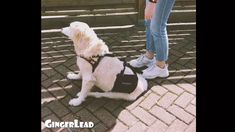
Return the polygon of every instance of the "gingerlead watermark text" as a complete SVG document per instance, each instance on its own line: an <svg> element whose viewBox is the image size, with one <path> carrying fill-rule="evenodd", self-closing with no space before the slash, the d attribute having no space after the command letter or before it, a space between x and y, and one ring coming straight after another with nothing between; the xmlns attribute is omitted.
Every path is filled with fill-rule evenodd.
<svg viewBox="0 0 235 132"><path fill-rule="evenodd" d="M45 121L45 127L50 128L90 128L94 127L94 123L92 122L85 122L79 121L75 119L73 122L69 121L61 122L53 121L49 119Z"/></svg>

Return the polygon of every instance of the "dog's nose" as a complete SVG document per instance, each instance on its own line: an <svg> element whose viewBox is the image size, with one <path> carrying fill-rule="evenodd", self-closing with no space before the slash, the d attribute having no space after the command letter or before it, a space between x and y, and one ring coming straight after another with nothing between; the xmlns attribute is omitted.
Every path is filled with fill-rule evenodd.
<svg viewBox="0 0 235 132"><path fill-rule="evenodd" d="M64 29L65 28L61 28L60 31L61 32L63 33Z"/></svg>

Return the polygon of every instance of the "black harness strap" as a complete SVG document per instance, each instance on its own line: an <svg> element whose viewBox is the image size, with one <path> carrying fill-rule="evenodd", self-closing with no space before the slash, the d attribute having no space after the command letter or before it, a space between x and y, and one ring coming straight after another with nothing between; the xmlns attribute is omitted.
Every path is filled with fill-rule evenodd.
<svg viewBox="0 0 235 132"><path fill-rule="evenodd" d="M104 55L99 57L97 61L94 63L93 67L92 71L93 69L93 73L94 71L98 65L101 60L105 57L114 57L114 55L112 54L106 54Z"/></svg>
<svg viewBox="0 0 235 132"><path fill-rule="evenodd" d="M78 56L84 59L92 65L92 72L94 72L94 71L98 65L101 60L105 57L107 56L110 57L114 57L114 55L112 54L106 54L102 56L93 56L89 59L86 58L82 56ZM92 58L98 58L97 61L96 61Z"/></svg>
<svg viewBox="0 0 235 132"><path fill-rule="evenodd" d="M134 73L138 73L142 74L143 73L142 70L145 69L144 67L138 68L131 66L128 62L127 64L125 58L120 58L120 60L124 62L124 65L130 68Z"/></svg>

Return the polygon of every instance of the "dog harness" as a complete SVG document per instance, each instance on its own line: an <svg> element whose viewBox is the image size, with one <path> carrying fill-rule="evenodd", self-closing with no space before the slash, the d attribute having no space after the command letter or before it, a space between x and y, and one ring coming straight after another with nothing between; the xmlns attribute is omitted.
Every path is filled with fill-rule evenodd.
<svg viewBox="0 0 235 132"><path fill-rule="evenodd" d="M111 91L113 92L130 93L134 91L136 87L138 82L138 78L136 73L140 73L143 72L139 69L133 67L129 64L123 59L119 59L122 61L123 61L123 65L124 67L119 74L118 73L113 87ZM102 56L93 56L89 59L86 58L82 56L78 56L84 59L92 65L92 72L94 72L100 61L105 57L114 57L114 55L112 54L106 54ZM134 73L134 75L130 75L124 74L126 67L129 67Z"/></svg>

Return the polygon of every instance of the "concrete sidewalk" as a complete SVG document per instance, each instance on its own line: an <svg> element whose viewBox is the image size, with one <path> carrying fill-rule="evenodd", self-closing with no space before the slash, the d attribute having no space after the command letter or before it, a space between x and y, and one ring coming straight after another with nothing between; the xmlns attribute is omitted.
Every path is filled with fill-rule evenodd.
<svg viewBox="0 0 235 132"><path fill-rule="evenodd" d="M169 57L169 66L170 76L165 79L161 79L157 78L152 80L148 80L149 86L149 90L141 97L138 100L131 102L120 100L115 100L103 98L99 99L88 97L84 103L77 107L72 107L68 105L68 101L77 95L75 94L80 91L81 85L81 81L75 81L67 80L66 76L68 71L76 71L76 57L73 45L71 41L60 33L50 33L42 36L42 84L41 91L42 105L41 115L43 132L59 131L66 132L91 132L103 132L107 131L124 132L126 131L141 132L145 131L150 132L195 132L196 130L196 47L195 24L183 25L176 25L169 25L168 30L170 44ZM98 36L106 42L112 52L113 52L119 57L124 57L128 60L136 58L145 52L145 45L146 41L145 34L145 26L136 26L121 32L119 31L113 31L97 32ZM50 129L43 127L43 122L48 119L55 121L72 121L76 119L83 121L91 121L95 123L94 129Z"/></svg>

